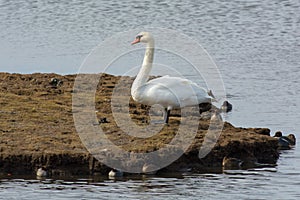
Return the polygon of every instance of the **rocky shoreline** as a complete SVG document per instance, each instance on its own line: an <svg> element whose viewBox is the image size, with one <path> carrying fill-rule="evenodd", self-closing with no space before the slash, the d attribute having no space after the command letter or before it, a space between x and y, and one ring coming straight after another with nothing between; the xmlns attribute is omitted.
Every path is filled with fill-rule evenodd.
<svg viewBox="0 0 300 200"><path fill-rule="evenodd" d="M4 175L13 174L35 174L38 167L45 166L52 175L78 175L99 173L107 174L111 168L101 163L92 156L82 143L74 125L72 106L72 95L75 91L73 87L76 75L37 74L18 74L0 73L0 132L1 136L0 147L0 174ZM266 128L245 128L235 127L225 121L222 132L212 150L208 155L199 159L199 150L209 127L211 121L204 117L199 121L198 130L192 143L179 159L159 171L180 171L184 169L188 169L194 172L200 172L214 169L221 170L224 163L228 157L240 160L245 164L241 168L256 167L257 163L274 165L279 157L278 146L278 139L270 136L270 130ZM152 152L168 144L176 134L181 118L176 110L171 116L169 125L164 127L157 135L146 139L129 136L122 131L117 125L112 114L110 103L113 90L121 77L103 74L97 88L95 100L96 114L98 122L95 126L104 129L107 137L116 145L129 152ZM149 107L138 104L130 100L130 107L129 111L132 119L137 125L142 126L149 123ZM133 79L129 77L122 77L123 82L120 91L124 91L124 96L128 95L128 90Z"/></svg>

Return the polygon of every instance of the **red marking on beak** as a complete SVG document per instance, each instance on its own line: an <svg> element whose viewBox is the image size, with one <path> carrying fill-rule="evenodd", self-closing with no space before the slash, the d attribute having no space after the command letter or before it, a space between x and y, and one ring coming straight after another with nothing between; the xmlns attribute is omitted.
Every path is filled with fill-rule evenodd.
<svg viewBox="0 0 300 200"><path fill-rule="evenodd" d="M132 45L140 42L140 38L137 38L131 43Z"/></svg>

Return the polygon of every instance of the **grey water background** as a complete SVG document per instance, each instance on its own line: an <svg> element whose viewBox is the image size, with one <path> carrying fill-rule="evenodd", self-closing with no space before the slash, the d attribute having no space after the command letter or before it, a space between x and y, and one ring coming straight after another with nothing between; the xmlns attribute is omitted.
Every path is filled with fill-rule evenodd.
<svg viewBox="0 0 300 200"><path fill-rule="evenodd" d="M299 141L300 131L300 89L300 2L296 0L277 0L271 1L241 0L225 1L221 0L201 1L181 1L177 0L153 1L137 1L131 0L119 1L89 0L91 1L75 0L66 1L48 0L42 1L24 0L16 1L0 0L0 71L14 73L52 72L62 74L75 74L83 60L94 47L110 36L123 31L147 26L167 28L177 30L193 38L205 48L216 63L221 73L228 98L235 108L226 119L236 126L249 127L269 127L274 132L280 129L285 134L294 133ZM216 174L188 174L166 177L157 176L130 178L115 181L105 178L87 177L75 178L71 180L37 180L33 177L16 177L0 180L0 199L30 199L34 197L41 199L66 199L70 198L89 199L125 198L130 199L229 199L233 198L246 199L300 199L300 151L297 147L289 151L283 151L276 167L272 168Z"/></svg>

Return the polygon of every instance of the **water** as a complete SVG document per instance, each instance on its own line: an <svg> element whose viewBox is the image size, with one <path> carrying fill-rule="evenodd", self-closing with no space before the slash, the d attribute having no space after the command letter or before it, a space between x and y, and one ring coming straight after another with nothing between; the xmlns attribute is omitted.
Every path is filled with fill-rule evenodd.
<svg viewBox="0 0 300 200"><path fill-rule="evenodd" d="M295 156L295 151L285 151L282 155L276 168L270 168L242 171L237 171L219 174L214 174L210 173L204 174L173 174L169 176L132 176L126 177L116 180L111 180L106 177L89 177L68 179L64 180L58 179L49 179L37 180L33 177L28 177L20 179L1 179L0 184L1 198L6 199L31 199L35 196L41 199L112 199L122 198L123 199L221 199L265 199L269 198L276 199L298 199L300 194L297 189L300 184L300 172L296 170L296 164L292 165L289 161L299 162L299 154Z"/></svg>
<svg viewBox="0 0 300 200"><path fill-rule="evenodd" d="M76 73L85 56L98 44L107 37L126 30L147 26L168 28L181 31L197 41L207 50L216 62L222 74L229 100L234 106L234 110L226 119L237 126L250 127L269 127L272 131L281 130L285 133L294 133L299 140L300 132L299 118L300 106L299 78L300 74L300 4L298 0L251 1L236 0L230 1L214 0L205 2L173 0L175 1L120 1L72 0L64 2L55 0L41 1L10 1L0 0L0 70L15 73L50 72L65 74ZM299 172L300 166L300 151L296 149L282 152L276 168L271 169L244 171L227 174L187 174L182 176L137 178L130 178L114 182L105 178L82 179L37 181L33 178L15 177L0 180L0 191L2 199L29 199L33 197L59 199L77 198L87 199L124 197L129 199L172 199L176 198L191 199L239 198L244 199L299 199L300 194L298 190L300 182Z"/></svg>

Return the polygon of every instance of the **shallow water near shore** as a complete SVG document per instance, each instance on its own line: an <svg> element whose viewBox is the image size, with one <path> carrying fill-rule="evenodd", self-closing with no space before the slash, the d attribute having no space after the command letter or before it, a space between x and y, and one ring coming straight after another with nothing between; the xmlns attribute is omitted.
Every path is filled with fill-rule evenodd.
<svg viewBox="0 0 300 200"><path fill-rule="evenodd" d="M271 197L275 199L296 199L300 197L298 190L300 183L300 172L295 170L297 167L296 163L300 161L298 152L294 150L291 151L283 151L277 167L245 170L227 171L222 173L184 174L170 174L151 176L144 176L140 175L132 176L126 176L122 178L114 179L110 179L106 176L74 177L60 177L49 179L37 179L33 176L4 178L0 179L0 191L2 191L2 199L8 199L12 198L21 199L29 199L36 196L40 199L106 199L114 199L118 198L127 199L220 199L232 199L232 197L242 199L266 199L266 197Z"/></svg>
<svg viewBox="0 0 300 200"><path fill-rule="evenodd" d="M227 115L226 119L234 125L244 127L269 127L273 133L279 129L285 134L294 133L299 141L300 137L300 92L299 88L300 84L300 20L300 3L296 0L254 1L233 1L229 2L218 0L198 3L177 1L138 2L130 1L114 1L107 2L94 0L90 1L73 0L64 3L59 1L22 1L0 1L0 61L0 70L15 73L52 72L66 74L75 74L83 59L93 48L110 35L133 28L139 28L146 25L179 30L197 40L210 54L218 66L224 81L228 99L234 106L233 112ZM161 175L144 177L140 176L128 177L118 180L110 180L106 177L63 177L41 180L31 177L0 176L0 199L31 199L35 197L42 199L109 199L121 198L134 199L230 199L234 198L245 199L300 199L300 152L297 144L294 150L282 151L276 167L272 168L240 171L232 171L224 173L184 174ZM140 64L142 57L134 63L128 59L129 64ZM184 74L192 79L194 75L183 71Z"/></svg>

